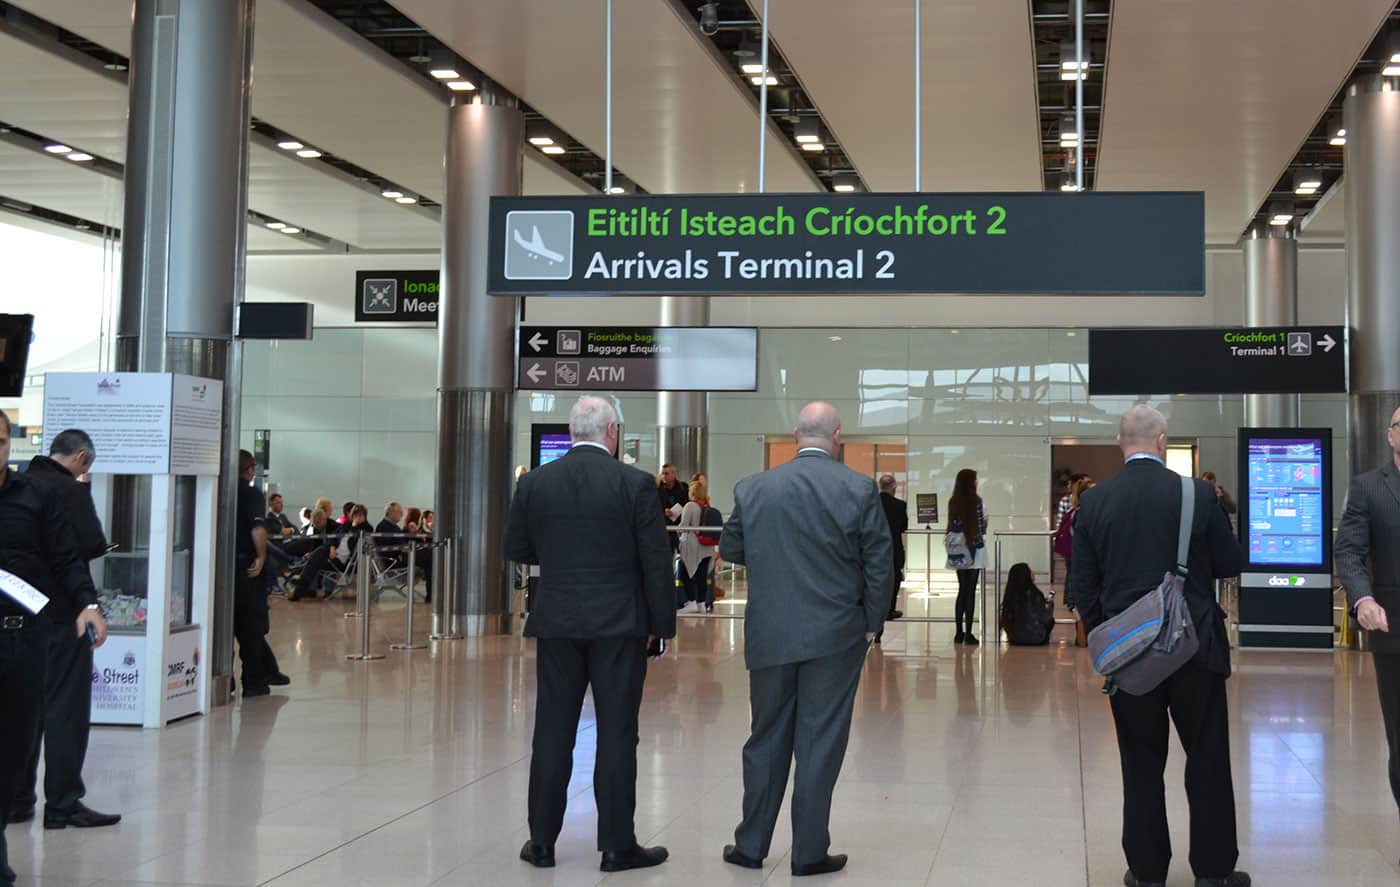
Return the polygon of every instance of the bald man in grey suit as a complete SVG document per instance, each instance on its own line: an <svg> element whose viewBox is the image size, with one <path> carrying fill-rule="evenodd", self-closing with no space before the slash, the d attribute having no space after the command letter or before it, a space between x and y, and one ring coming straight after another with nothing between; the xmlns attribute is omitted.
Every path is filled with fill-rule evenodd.
<svg viewBox="0 0 1400 887"><path fill-rule="evenodd" d="M847 864L845 855L830 855L829 819L833 792L848 744L854 699L865 656L888 611L893 557L889 528L874 481L840 464L840 418L831 404L813 403L802 409L794 435L799 451L795 460L737 484L733 509L721 536L720 554L728 562L747 565L749 592L745 615L745 657L750 676L751 735L743 750L743 819L723 859L742 868L761 868L768 853L795 751L798 774L793 796L792 874L799 877L840 871Z"/></svg>

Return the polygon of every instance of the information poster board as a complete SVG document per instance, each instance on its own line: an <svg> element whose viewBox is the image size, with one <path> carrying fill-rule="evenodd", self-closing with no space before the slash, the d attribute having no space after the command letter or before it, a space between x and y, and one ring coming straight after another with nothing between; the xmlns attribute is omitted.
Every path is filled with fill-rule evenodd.
<svg viewBox="0 0 1400 887"><path fill-rule="evenodd" d="M93 651L91 714L91 723L107 725L142 725L144 713L144 694L146 638L142 635L112 634L104 645Z"/></svg>
<svg viewBox="0 0 1400 887"><path fill-rule="evenodd" d="M199 646L200 632L194 629L172 633L165 643L165 717L167 722L198 713L202 710L201 695L203 688L200 665L201 651Z"/></svg>
<svg viewBox="0 0 1400 887"><path fill-rule="evenodd" d="M1240 540L1247 561L1240 583L1240 642L1243 647L1330 648L1333 639L1332 586L1331 428L1267 429L1244 428L1239 431L1240 511L1238 518Z"/></svg>
<svg viewBox="0 0 1400 887"><path fill-rule="evenodd" d="M919 493L915 495L916 503L917 523L927 525L936 524L939 520L938 493Z"/></svg>
<svg viewBox="0 0 1400 887"><path fill-rule="evenodd" d="M110 475L177 475L216 476L219 472L223 387L221 381L177 374L155 373L50 373L45 376L44 399L45 452L59 432L72 428L84 430L93 440L98 454L91 473Z"/></svg>

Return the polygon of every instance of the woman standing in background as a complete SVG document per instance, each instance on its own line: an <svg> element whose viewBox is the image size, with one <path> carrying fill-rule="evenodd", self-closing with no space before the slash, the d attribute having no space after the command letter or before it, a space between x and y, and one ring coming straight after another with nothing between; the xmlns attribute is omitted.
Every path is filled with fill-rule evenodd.
<svg viewBox="0 0 1400 887"><path fill-rule="evenodd" d="M957 571L959 589L955 605L956 632L954 644L978 645L979 641L972 631L973 617L976 600L976 590L985 561L985 536L988 525L981 498L977 491L978 477L975 470L963 469L957 474L953 493L949 503L949 521L944 541L949 555L949 566ZM962 552L957 551L959 535L962 540Z"/></svg>

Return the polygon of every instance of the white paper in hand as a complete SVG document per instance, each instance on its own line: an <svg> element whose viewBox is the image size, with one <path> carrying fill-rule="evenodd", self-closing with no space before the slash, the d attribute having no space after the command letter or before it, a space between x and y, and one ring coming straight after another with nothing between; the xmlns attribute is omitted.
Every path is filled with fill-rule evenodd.
<svg viewBox="0 0 1400 887"><path fill-rule="evenodd" d="M673 519L679 519L682 513L683 509L680 504L675 504L670 508L669 513Z"/></svg>
<svg viewBox="0 0 1400 887"><path fill-rule="evenodd" d="M0 592L13 600L32 614L37 615L49 602L49 598L24 580L4 570L0 570Z"/></svg>

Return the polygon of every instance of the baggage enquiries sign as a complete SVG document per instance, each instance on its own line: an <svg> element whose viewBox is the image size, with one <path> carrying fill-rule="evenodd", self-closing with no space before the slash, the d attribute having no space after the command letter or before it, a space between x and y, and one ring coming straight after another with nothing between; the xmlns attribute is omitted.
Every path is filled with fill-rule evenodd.
<svg viewBox="0 0 1400 887"><path fill-rule="evenodd" d="M753 328L553 327L521 326L518 331L518 388L524 390L691 391L757 391L757 330Z"/></svg>
<svg viewBox="0 0 1400 887"><path fill-rule="evenodd" d="M1107 294L1200 295L1204 293L1204 201L1200 192L1036 194L846 194L652 195L632 197L496 197L491 204L489 289L496 295L630 295L987 294Z"/></svg>

